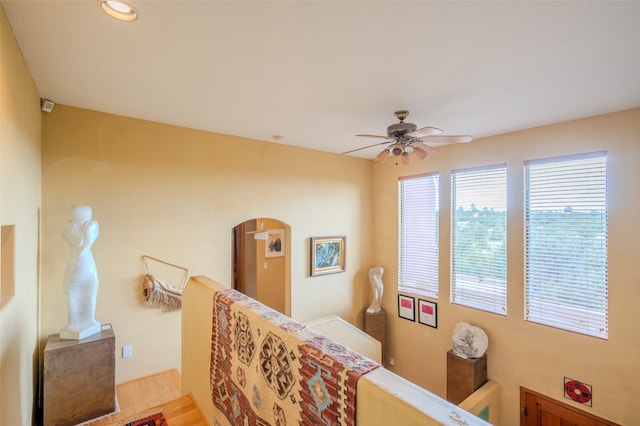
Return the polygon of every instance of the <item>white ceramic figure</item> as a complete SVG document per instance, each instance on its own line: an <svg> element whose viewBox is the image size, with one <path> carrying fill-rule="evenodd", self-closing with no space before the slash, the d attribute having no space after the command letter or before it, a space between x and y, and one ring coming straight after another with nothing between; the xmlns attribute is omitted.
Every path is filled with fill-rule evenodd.
<svg viewBox="0 0 640 426"><path fill-rule="evenodd" d="M459 322L454 327L452 334L453 352L457 355L464 358L479 358L483 356L488 347L488 338L485 332L479 327L470 325L469 323L463 322Z"/></svg>
<svg viewBox="0 0 640 426"><path fill-rule="evenodd" d="M384 289L382 280L382 276L385 270L380 266L370 268L369 273L369 277L371 284L372 288L373 298L371 305L367 309L367 313L376 313L382 310L381 306L383 290Z"/></svg>
<svg viewBox="0 0 640 426"><path fill-rule="evenodd" d="M71 251L63 279L68 300L68 324L60 333L60 338L78 340L101 331L101 324L95 320L95 312L98 288L98 278L96 266L91 250L91 246L97 239L99 232L98 223L92 219L92 209L88 206L72 206L70 212L70 220L65 223L62 235L69 244Z"/></svg>

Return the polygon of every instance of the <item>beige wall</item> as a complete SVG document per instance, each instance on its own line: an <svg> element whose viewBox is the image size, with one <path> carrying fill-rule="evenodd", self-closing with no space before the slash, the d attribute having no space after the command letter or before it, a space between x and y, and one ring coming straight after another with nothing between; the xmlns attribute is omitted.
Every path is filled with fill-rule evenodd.
<svg viewBox="0 0 640 426"><path fill-rule="evenodd" d="M38 238L41 194L40 157L40 139L41 125L38 93L6 18L4 11L0 6L0 222L2 226L14 225L14 255L7 254L7 247L3 247L3 259L14 264L14 296L0 299L0 425L31 425L38 361Z"/></svg>
<svg viewBox="0 0 640 426"><path fill-rule="evenodd" d="M62 279L69 249L60 234L71 204L90 205L100 226L100 235L92 249L97 265L100 283L96 313L96 320L113 325L116 336L117 383L169 368L180 368L180 312L167 313L145 307L141 295L142 255L146 254L188 268L190 275L205 275L224 283L231 284L231 229L245 220L264 217L278 219L290 226L292 317L304 321L334 313L353 323L361 323L369 288L365 273L371 262L371 165L369 161L155 123L69 107L57 104L53 112L43 116L42 322L42 336L57 333L66 323L67 312ZM347 272L321 277L308 277L309 236L345 234L348 239ZM133 357L122 360L119 349L127 343L133 346Z"/></svg>
<svg viewBox="0 0 640 426"><path fill-rule="evenodd" d="M456 322L465 321L482 327L489 335L488 376L501 384L502 424L513 425L519 422L519 386L524 386L603 417L625 424L637 423L636 396L640 374L640 336L636 314L640 300L640 262L638 214L640 207L640 143L640 108L627 111L477 140L471 144L442 147L439 157L404 167L374 163L374 263L385 267L383 307L388 313L389 356L395 359L393 371L442 396L446 396L446 353L451 347L451 331ZM525 322L523 280L523 160L607 149L609 156L609 339L602 340ZM506 162L508 170L508 313L506 317L449 304L450 260L450 170L455 169ZM440 232L440 295L438 306L438 330L397 318L397 176L436 171L440 173L441 191ZM593 385L593 408L588 408L563 398L562 385L565 376Z"/></svg>

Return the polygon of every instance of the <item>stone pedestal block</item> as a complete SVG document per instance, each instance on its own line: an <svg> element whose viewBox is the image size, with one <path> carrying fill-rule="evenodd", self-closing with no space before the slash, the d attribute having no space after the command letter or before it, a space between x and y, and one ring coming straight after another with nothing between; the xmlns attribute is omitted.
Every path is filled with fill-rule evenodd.
<svg viewBox="0 0 640 426"><path fill-rule="evenodd" d="M386 314L384 310L375 313L365 312L365 319L364 324L366 333L377 340L381 343L382 359L383 363L386 362L385 350L386 330Z"/></svg>
<svg viewBox="0 0 640 426"><path fill-rule="evenodd" d="M464 358L457 355L451 349L447 354L447 400L457 405L488 381L487 380L487 358L486 354L479 358Z"/></svg>
<svg viewBox="0 0 640 426"><path fill-rule="evenodd" d="M79 340L69 340L61 339L59 334L49 336L44 353L43 401L44 405L43 417L45 426L60 426L75 425L116 411L115 377L115 335L110 325L105 325L100 332Z"/></svg>

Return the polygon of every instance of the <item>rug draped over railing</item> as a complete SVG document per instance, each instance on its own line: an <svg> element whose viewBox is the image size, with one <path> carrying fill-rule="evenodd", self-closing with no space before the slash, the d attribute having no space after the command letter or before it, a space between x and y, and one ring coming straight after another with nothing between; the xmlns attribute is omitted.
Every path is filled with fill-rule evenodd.
<svg viewBox="0 0 640 426"><path fill-rule="evenodd" d="M379 366L376 362L362 356L237 291L230 289L216 293L213 308L212 344L210 377L213 401L217 408L223 412L231 425L355 425L356 409L356 385L359 377Z"/></svg>

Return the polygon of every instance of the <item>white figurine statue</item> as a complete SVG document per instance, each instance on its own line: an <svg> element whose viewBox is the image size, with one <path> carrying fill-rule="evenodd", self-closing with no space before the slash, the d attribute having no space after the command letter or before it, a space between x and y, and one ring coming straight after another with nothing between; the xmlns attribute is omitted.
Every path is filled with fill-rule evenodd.
<svg viewBox="0 0 640 426"><path fill-rule="evenodd" d="M479 327L470 325L469 323L463 322L459 322L454 327L452 334L453 352L457 355L463 358L479 358L483 356L488 347L488 338L485 332Z"/></svg>
<svg viewBox="0 0 640 426"><path fill-rule="evenodd" d="M63 280L68 300L68 325L60 331L60 338L78 340L101 331L101 324L95 320L95 312L98 287L98 278L95 261L91 252L91 247L98 237L99 231L98 223L92 219L92 209L88 206L72 206L70 212L70 220L65 223L62 235L71 247L71 253L66 268Z"/></svg>
<svg viewBox="0 0 640 426"><path fill-rule="evenodd" d="M371 305L367 309L367 313L377 313L382 311L381 304L382 300L383 288L382 276L385 270L380 266L370 268L369 273L369 277L371 284L372 288L373 298Z"/></svg>

